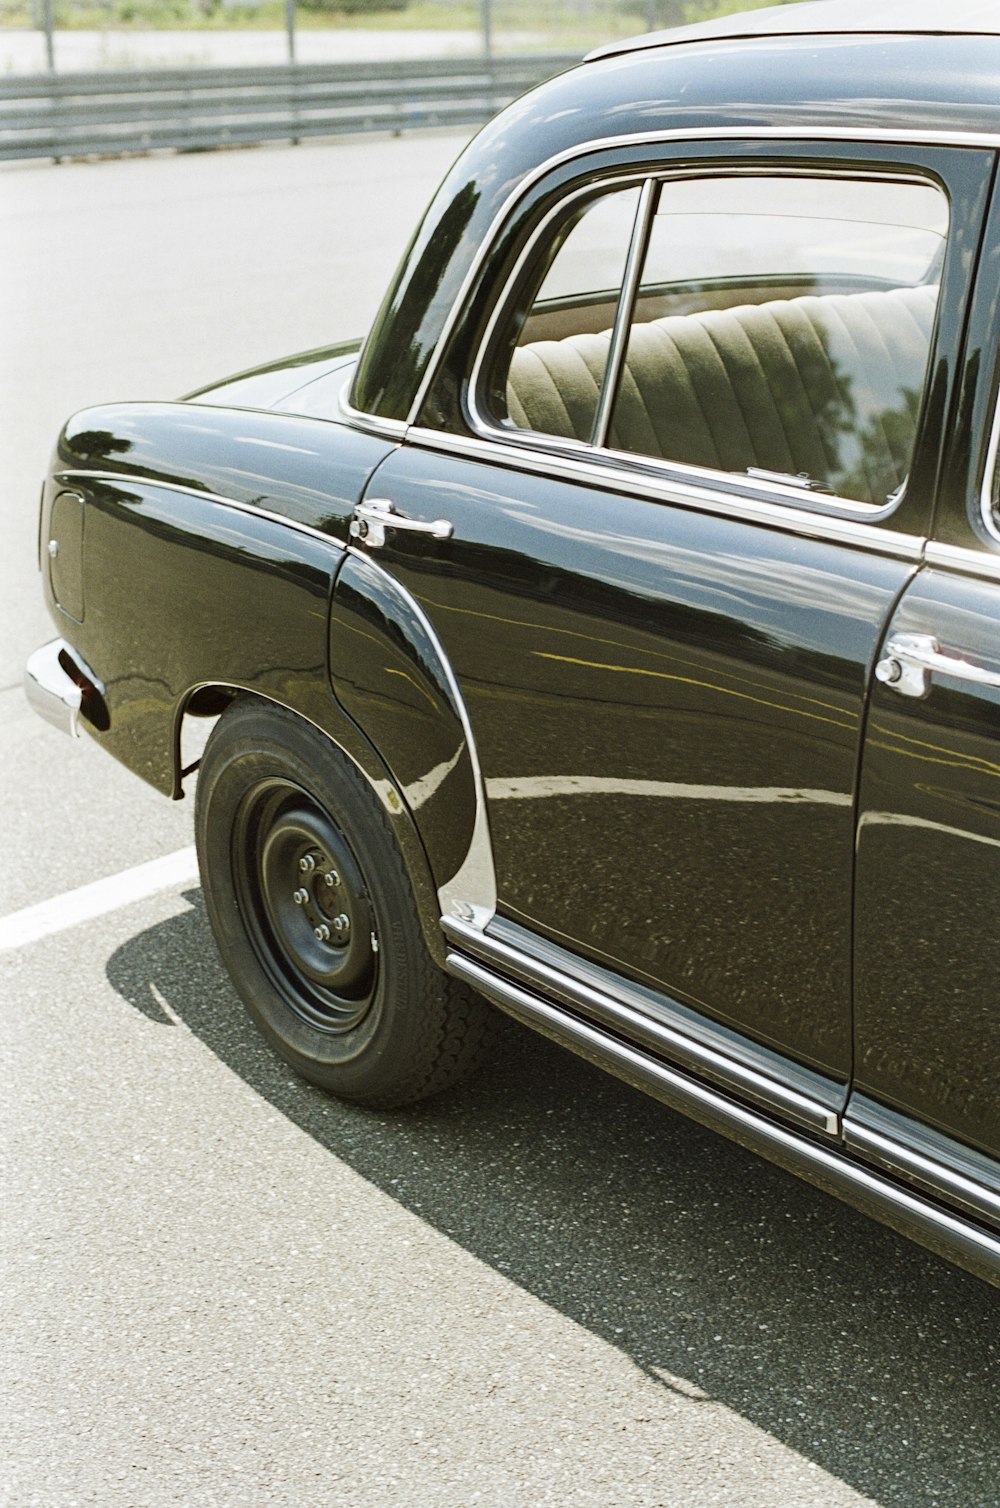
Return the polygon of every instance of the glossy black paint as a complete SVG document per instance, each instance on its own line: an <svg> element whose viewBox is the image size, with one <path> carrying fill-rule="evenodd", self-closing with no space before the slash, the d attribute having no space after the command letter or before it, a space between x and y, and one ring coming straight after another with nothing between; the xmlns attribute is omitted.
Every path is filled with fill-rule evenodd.
<svg viewBox="0 0 1000 1508"><path fill-rule="evenodd" d="M204 404L120 404L77 413L60 436L55 464L58 475L113 475L142 486L151 483L219 496L258 511L274 514L315 529L344 545L351 512L372 471L393 445L342 424L319 424L295 415L243 411Z"/></svg>
<svg viewBox="0 0 1000 1508"><path fill-rule="evenodd" d="M405 419L459 292L498 215L544 162L575 152L580 160L601 147L662 133L743 133L751 140L759 130L785 127L802 140L833 128L896 139L908 131L989 132L996 130L996 79L1000 71L1000 37L819 37L725 41L647 50L588 63L532 91L485 128L449 172L408 249L364 347L353 387L353 403L376 416Z"/></svg>
<svg viewBox="0 0 1000 1508"><path fill-rule="evenodd" d="M913 566L784 532L628 496L624 483L605 492L406 447L383 463L373 485L414 518L445 515L456 528L447 545L414 544L402 533L378 557L417 597L447 650L469 711L485 780L501 913L580 953L642 980L836 1078L850 1075L850 887L853 858L853 799L866 685L882 623Z"/></svg>
<svg viewBox="0 0 1000 1508"><path fill-rule="evenodd" d="M174 763L174 730L188 696L203 685L218 685L253 690L285 705L294 705L312 721L322 721L329 694L326 688L326 617L333 573L340 558L337 547L263 519L184 493L145 484L94 482L87 487L86 573L88 604L86 620L74 637L75 645L105 681L110 727L99 741L160 790L173 794L178 781Z"/></svg>
<svg viewBox="0 0 1000 1508"><path fill-rule="evenodd" d="M962 355L959 399L949 431L949 441L934 523L934 536L943 543L995 556L997 540L988 531L983 516L982 501L988 452L1000 385L1000 347L997 336L1000 326L1000 192L995 179L969 311L965 345ZM988 489L995 495L996 480Z"/></svg>
<svg viewBox="0 0 1000 1508"><path fill-rule="evenodd" d="M317 382L325 384L342 373L341 387L347 381L353 367L353 359L360 346L360 341L347 341L272 361L234 375L185 395L186 401L217 404L228 407L279 408L291 412L301 412L295 401L297 395ZM336 417L335 407L327 417Z"/></svg>
<svg viewBox="0 0 1000 1508"><path fill-rule="evenodd" d="M49 516L49 536L59 542L59 553L49 561L49 580L52 596L60 611L77 623L82 623L85 615L85 601L83 576L84 534L86 503L80 492L65 489L55 492Z"/></svg>
<svg viewBox="0 0 1000 1508"><path fill-rule="evenodd" d="M80 611L70 636L83 658L106 680L111 726L103 735L109 749L163 791L181 793L175 733L187 700L205 686L254 688L317 719L326 700L326 618L334 573L341 562L350 514L368 476L391 446L349 428L256 413L249 424L246 413L191 405L137 404L85 410L64 428L42 504L42 537L60 537L67 489L85 505L86 525L73 549L63 546L45 575L49 604L61 627L71 615L63 603L62 575L75 557ZM228 610L213 627L220 600ZM290 531L281 520L307 526Z"/></svg>
<svg viewBox="0 0 1000 1508"><path fill-rule="evenodd" d="M476 813L475 779L460 713L439 649L392 576L365 559L351 558L338 573L330 619L330 661L332 682L339 701L379 750L408 805L417 816L435 879L441 886L459 870L471 843Z"/></svg>
<svg viewBox="0 0 1000 1508"><path fill-rule="evenodd" d="M935 672L925 699L911 699L880 685L874 691L865 748L858 841L855 1030L855 1084L861 1094L1000 1157L1000 1013L997 1002L1000 956L997 898L1000 872L1000 691ZM924 570L903 598L889 632L932 633L950 655L1000 674L999 585L937 570Z"/></svg>

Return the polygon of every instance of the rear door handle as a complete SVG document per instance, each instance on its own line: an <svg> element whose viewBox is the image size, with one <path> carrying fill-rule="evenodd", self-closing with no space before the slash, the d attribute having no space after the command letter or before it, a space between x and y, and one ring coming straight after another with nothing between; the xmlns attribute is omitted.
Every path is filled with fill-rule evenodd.
<svg viewBox="0 0 1000 1508"><path fill-rule="evenodd" d="M350 537L361 541L371 548L380 548L386 543L385 532L387 527L413 533L426 534L438 540L447 540L453 535L453 525L450 521L442 519L431 521L410 518L396 510L395 506L390 499L374 498L356 504L349 528Z"/></svg>
<svg viewBox="0 0 1000 1508"><path fill-rule="evenodd" d="M876 678L905 696L921 698L929 694L932 672L986 686L1000 688L1000 675L973 663L944 653L933 636L920 634L898 634L889 637L882 656L875 668Z"/></svg>

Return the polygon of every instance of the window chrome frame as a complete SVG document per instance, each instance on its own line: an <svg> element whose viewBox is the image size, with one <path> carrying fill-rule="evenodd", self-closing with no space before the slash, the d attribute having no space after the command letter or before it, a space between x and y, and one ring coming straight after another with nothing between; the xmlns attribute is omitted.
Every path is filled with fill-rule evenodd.
<svg viewBox="0 0 1000 1508"><path fill-rule="evenodd" d="M607 486L627 468L631 482L636 466L662 472L665 483L732 489L748 486L749 500L741 490L726 491L731 503L737 506L758 496L829 517L854 518L878 524L898 511L906 493L906 481L881 505L727 471L612 448L604 443L624 364L631 311L638 288L656 204L663 184L694 179L785 177L906 184L935 188L944 198L948 213L945 247L946 257L954 224L954 210L947 186L930 174L904 169L885 171L862 168L857 171L811 163L799 165L721 162L712 159L673 170L638 167L583 185L552 206L530 233L497 299L472 363L465 412L472 431L481 438L500 442L518 451L527 448L570 458L583 454L604 464ZM501 425L484 409L484 373L499 326L509 315L515 289L554 221L563 217L579 198L594 198L640 182L642 188L613 326L611 347L598 404L598 418L604 418L603 432L595 422L589 442ZM925 364L915 435L920 432L938 336L940 295ZM450 324L453 329L474 281L470 276L457 297ZM787 139L804 142L818 138L791 132ZM415 402L410 421L415 428L419 406ZM699 134L688 139L700 141L713 138ZM863 144L873 138L861 134L856 139ZM439 351L451 333L442 333ZM1000 408L998 404L998 444L1000 448Z"/></svg>
<svg viewBox="0 0 1000 1508"><path fill-rule="evenodd" d="M950 545L931 540L926 544L925 557L927 565L1000 582L1000 554L959 545Z"/></svg>
<svg viewBox="0 0 1000 1508"><path fill-rule="evenodd" d="M980 492L980 511L983 524L992 542L1000 543L1000 527L995 516L996 503L995 499L997 486L1000 482L998 463L1000 459L1000 382L998 385L994 400L994 411Z"/></svg>
<svg viewBox="0 0 1000 1508"><path fill-rule="evenodd" d="M338 399L339 414L345 423L387 440L403 441L410 421L383 417L356 408L351 401L354 379L357 363L356 363L341 388Z"/></svg>
<svg viewBox="0 0 1000 1508"><path fill-rule="evenodd" d="M846 511L810 509L817 495L759 483L748 496L728 490L734 478L729 474L718 474L722 486L711 486L710 474L692 472L691 478L645 473L630 455L628 468L600 463L614 454L596 451L584 442L574 442L575 450L559 451L509 443L504 432L500 437L463 436L430 428L414 427L407 433L408 444L449 457L461 456L471 460L606 489L613 484L631 496L726 517L796 533L802 536L836 542L906 561L921 562L927 542L925 536L878 527L872 515L853 516Z"/></svg>
<svg viewBox="0 0 1000 1508"><path fill-rule="evenodd" d="M647 177L641 187L620 289L605 371L591 432L590 446L598 450L605 449L614 405L631 331L630 313L634 307L640 284L659 192L659 184L655 178ZM474 382L470 387L470 398L477 392Z"/></svg>

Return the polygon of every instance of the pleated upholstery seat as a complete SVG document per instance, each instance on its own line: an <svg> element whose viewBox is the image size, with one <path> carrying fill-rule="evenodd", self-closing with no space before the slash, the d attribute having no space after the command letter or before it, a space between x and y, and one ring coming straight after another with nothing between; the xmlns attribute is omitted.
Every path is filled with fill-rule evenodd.
<svg viewBox="0 0 1000 1508"><path fill-rule="evenodd" d="M612 448L741 474L754 467L811 478L848 497L879 504L903 482L908 467L925 372L938 290L934 285L841 295L810 296L659 319L633 326L609 438ZM508 415L518 427L584 440L589 439L610 338L609 332L530 344L515 351L508 380Z"/></svg>

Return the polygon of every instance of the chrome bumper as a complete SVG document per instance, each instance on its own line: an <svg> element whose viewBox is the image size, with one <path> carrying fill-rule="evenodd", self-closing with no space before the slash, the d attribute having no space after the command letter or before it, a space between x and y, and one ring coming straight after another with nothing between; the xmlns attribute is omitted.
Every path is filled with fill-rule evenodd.
<svg viewBox="0 0 1000 1508"><path fill-rule="evenodd" d="M97 683L64 640L56 639L35 651L28 659L24 674L24 687L27 698L32 707L41 717L72 737L80 737L80 717L85 685ZM77 671L76 678L71 672L71 667Z"/></svg>

